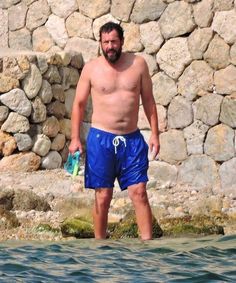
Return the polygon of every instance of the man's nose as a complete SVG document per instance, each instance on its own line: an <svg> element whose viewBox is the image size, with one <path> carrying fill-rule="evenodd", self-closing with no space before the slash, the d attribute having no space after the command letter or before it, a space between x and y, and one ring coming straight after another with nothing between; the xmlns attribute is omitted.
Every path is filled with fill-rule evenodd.
<svg viewBox="0 0 236 283"><path fill-rule="evenodd" d="M108 48L110 48L108 49L113 48L113 44L110 40L108 43Z"/></svg>

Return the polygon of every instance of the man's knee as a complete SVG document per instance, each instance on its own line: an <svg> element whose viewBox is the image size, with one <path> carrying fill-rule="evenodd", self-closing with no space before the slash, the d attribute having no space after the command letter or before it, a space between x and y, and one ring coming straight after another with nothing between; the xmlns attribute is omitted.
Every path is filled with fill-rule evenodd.
<svg viewBox="0 0 236 283"><path fill-rule="evenodd" d="M112 191L110 190L98 189L97 191L96 189L95 196L96 205L98 205L99 207L108 208L109 208L112 197Z"/></svg>
<svg viewBox="0 0 236 283"><path fill-rule="evenodd" d="M146 203L148 202L147 191L146 193L146 188L145 184L141 183L139 184L130 186L128 190L129 196L132 201L132 202L137 203Z"/></svg>

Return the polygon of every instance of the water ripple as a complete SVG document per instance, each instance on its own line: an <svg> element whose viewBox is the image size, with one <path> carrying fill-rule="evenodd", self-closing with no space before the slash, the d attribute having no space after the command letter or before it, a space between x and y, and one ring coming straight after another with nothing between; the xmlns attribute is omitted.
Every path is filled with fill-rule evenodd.
<svg viewBox="0 0 236 283"><path fill-rule="evenodd" d="M58 243L17 242L11 241L0 243L0 282L42 282L88 282L95 283L104 282L109 283L132 282L136 283L173 282L236 282L236 236L216 236L218 237L167 239L162 239L146 242L142 242L136 239L123 240L119 241L96 241L92 239Z"/></svg>

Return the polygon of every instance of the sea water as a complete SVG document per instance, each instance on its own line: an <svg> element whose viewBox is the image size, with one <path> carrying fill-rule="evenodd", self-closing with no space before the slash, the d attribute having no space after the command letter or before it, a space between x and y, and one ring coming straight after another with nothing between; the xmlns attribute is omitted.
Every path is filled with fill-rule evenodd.
<svg viewBox="0 0 236 283"><path fill-rule="evenodd" d="M186 282L236 282L236 236L220 236L197 238L164 238L143 242L137 239L121 240L117 241L111 240L99 241L92 239L81 239L72 241L52 243L12 241L0 242L0 282L103 282L107 283L112 282Z"/></svg>

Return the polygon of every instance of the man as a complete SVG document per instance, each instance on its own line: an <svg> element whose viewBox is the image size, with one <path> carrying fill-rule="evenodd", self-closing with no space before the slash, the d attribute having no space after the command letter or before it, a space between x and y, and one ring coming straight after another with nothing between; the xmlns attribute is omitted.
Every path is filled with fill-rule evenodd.
<svg viewBox="0 0 236 283"><path fill-rule="evenodd" d="M140 56L122 52L122 47L124 42L123 33L121 26L112 22L108 22L100 28L100 43L103 55L85 64L78 83L72 111L72 128L71 143L69 149L72 154L77 150L83 152L80 136L80 129L88 97L91 93L93 106L92 123L87 142L85 173L85 187L95 189L95 201L93 211L95 234L95 239L105 239L108 219L108 212L113 193L114 181L116 177L122 190L128 189L128 194L134 205L137 222L142 240L152 240L152 215L146 190L148 163L148 147L137 127L140 96L151 128L151 135L149 143L149 149L154 153L154 159L159 151L158 121L155 103L152 92L152 83L145 60Z"/></svg>

